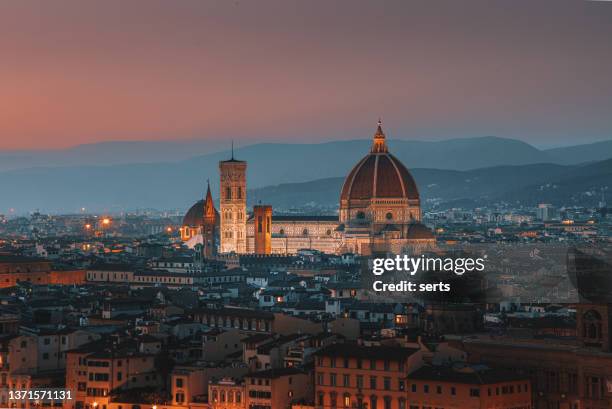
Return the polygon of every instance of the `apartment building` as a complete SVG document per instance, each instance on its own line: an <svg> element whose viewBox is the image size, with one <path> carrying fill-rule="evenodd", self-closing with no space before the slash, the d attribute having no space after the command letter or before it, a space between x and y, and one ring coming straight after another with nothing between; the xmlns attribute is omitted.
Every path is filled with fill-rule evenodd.
<svg viewBox="0 0 612 409"><path fill-rule="evenodd" d="M88 344L83 347L68 351L66 355L66 388L73 391L72 400L64 402L64 408L77 409L93 408L108 409L111 392L144 387L160 387L162 379L155 369L154 354L139 353L135 348L126 348L116 345L109 345L105 342Z"/></svg>
<svg viewBox="0 0 612 409"><path fill-rule="evenodd" d="M246 399L244 408L249 409L280 409L290 407L291 403L300 401L306 399L310 399L312 392L311 374L295 368L281 368L249 373L244 378Z"/></svg>
<svg viewBox="0 0 612 409"><path fill-rule="evenodd" d="M410 386L407 391L407 405L400 409L472 409L490 408L501 409L531 409L531 389L528 377L513 372L494 369L481 365L456 367L442 366L424 366L409 374L407 382Z"/></svg>
<svg viewBox="0 0 612 409"><path fill-rule="evenodd" d="M362 346L355 344L334 344L321 350L315 354L315 404L317 408L332 408L341 407L400 409L406 409L407 389L407 373L422 366L423 359L421 350L416 348L392 347L388 346Z"/></svg>

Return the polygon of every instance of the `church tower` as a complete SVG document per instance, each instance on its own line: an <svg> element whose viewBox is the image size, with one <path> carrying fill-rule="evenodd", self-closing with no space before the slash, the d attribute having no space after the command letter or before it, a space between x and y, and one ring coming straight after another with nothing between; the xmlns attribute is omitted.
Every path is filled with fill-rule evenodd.
<svg viewBox="0 0 612 409"><path fill-rule="evenodd" d="M202 252L203 259L210 259L216 255L216 225L217 219L213 201L210 189L210 185L208 184L206 196L204 202L202 232L203 243Z"/></svg>
<svg viewBox="0 0 612 409"><path fill-rule="evenodd" d="M271 237L272 215L272 206L268 205L257 205L253 207L254 233L255 254L271 254Z"/></svg>
<svg viewBox="0 0 612 409"><path fill-rule="evenodd" d="M221 219L220 228L220 253L226 253L234 252L236 253L246 253L246 169L247 165L246 161L241 161L234 158L232 148L232 155L231 159L219 162L220 178L220 215Z"/></svg>

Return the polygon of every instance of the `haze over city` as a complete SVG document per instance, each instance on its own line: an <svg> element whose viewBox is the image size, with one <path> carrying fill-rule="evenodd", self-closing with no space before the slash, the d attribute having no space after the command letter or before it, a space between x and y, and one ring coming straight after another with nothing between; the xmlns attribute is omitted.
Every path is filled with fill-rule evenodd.
<svg viewBox="0 0 612 409"><path fill-rule="evenodd" d="M4 61L0 67L0 151L62 148L104 141L202 139L216 142L234 138L245 144L257 141L310 142L368 137L374 121L382 115L393 138L430 140L491 135L521 139L536 146L549 147L610 139L612 103L612 4L605 2L557 1L445 1L429 2L381 1L293 2L111 1L98 2L28 1L4 2L0 7L1 47Z"/></svg>

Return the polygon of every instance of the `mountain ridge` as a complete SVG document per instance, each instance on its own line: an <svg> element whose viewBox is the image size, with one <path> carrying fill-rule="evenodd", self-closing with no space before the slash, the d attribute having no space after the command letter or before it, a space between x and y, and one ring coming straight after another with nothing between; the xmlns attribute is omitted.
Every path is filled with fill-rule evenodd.
<svg viewBox="0 0 612 409"><path fill-rule="evenodd" d="M16 150L0 151L0 171L38 167L53 167L126 164L179 162L221 153L229 155L228 140L202 140L195 139L175 141L107 141L78 145L68 148L53 150ZM414 157L418 159L427 154L436 154L441 151L447 154L464 155L475 149L490 149L486 154L496 153L494 147L499 152L511 147L522 150L518 159L532 163L551 162L565 164L575 164L583 162L606 159L606 152L612 152L612 140L551 149L539 149L521 140L494 136L479 136L446 139L433 141L401 138L389 139L389 144L396 147L401 155L407 156L409 150L416 150ZM326 150L340 147L350 151L369 148L371 140L358 138L306 143L258 142L249 144L235 150L238 155L244 148L247 152L254 149L263 152L282 148L297 151L304 148ZM449 168L467 169L469 167L458 158L445 165ZM419 167L424 164L416 162L414 166ZM471 168L481 167L482 163Z"/></svg>
<svg viewBox="0 0 612 409"><path fill-rule="evenodd" d="M210 178L212 190L218 193L218 162L230 156L228 151L220 151L179 161L144 163L127 163L110 165L96 164L55 167L51 166L0 171L0 213L5 213L12 207L24 213L38 208L56 212L75 211L83 207L92 211L121 211L126 209L147 208L171 209L187 207L203 194L206 180ZM427 201L443 194L445 200L466 198L470 194L489 195L498 194L498 184L507 189L524 186L521 179L539 181L539 172L544 177L554 176L554 166L576 166L551 163L552 157L521 141L492 137L482 137L439 142L389 140L390 150L414 173ZM343 178L370 149L370 140L330 141L319 144L287 144L269 143L246 146L235 151L235 157L248 161L248 186L250 190L286 183L294 183L333 178ZM509 177L499 170L500 166L535 166L543 168L518 168L512 171L515 177ZM489 168L485 174L472 174L468 172ZM469 183L464 180L479 177L479 183ZM303 203L292 193L296 205ZM596 152L601 156L603 144ZM487 192L481 192L481 186L486 186ZM612 157L612 149L607 156Z"/></svg>

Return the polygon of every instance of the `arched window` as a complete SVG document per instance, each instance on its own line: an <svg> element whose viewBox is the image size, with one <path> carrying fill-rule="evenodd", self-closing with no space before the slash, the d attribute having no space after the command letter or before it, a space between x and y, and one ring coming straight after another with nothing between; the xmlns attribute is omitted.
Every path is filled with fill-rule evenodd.
<svg viewBox="0 0 612 409"><path fill-rule="evenodd" d="M226 199L231 200L232 196L231 191L231 187L226 187Z"/></svg>
<svg viewBox="0 0 612 409"><path fill-rule="evenodd" d="M359 219L365 219L365 213L362 211L360 211L356 214L356 218Z"/></svg>
<svg viewBox="0 0 612 409"><path fill-rule="evenodd" d="M602 332L602 318L600 313L594 310L588 310L583 316L583 337L592 340L600 340Z"/></svg>
<svg viewBox="0 0 612 409"><path fill-rule="evenodd" d="M387 212L385 216L387 220L391 220L393 219L393 215L392 212Z"/></svg>
<svg viewBox="0 0 612 409"><path fill-rule="evenodd" d="M347 408L351 406L351 398L350 394L346 393L345 393L343 397L343 401L344 407L348 407Z"/></svg>
<svg viewBox="0 0 612 409"><path fill-rule="evenodd" d="M302 234L305 236L309 235L307 234L309 233L307 228L304 228Z"/></svg>
<svg viewBox="0 0 612 409"><path fill-rule="evenodd" d="M281 235L284 235L285 234L285 230L281 228L279 231L280 236Z"/></svg>

